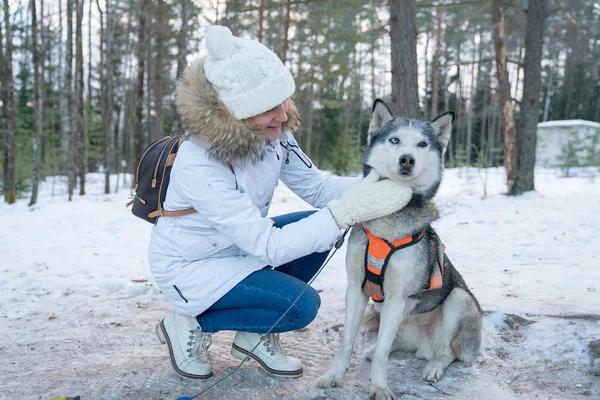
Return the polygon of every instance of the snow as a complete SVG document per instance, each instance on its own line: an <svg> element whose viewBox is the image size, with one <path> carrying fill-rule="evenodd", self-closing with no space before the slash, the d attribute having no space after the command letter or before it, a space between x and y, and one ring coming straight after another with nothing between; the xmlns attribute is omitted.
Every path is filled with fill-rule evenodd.
<svg viewBox="0 0 600 400"><path fill-rule="evenodd" d="M580 127L584 126L592 128L600 128L600 123L592 121L577 119L571 120L559 120L542 122L537 124L537 128L560 127Z"/></svg>
<svg viewBox="0 0 600 400"><path fill-rule="evenodd" d="M41 184L38 205L29 208L25 198L10 206L0 202L0 336L0 399L42 399L80 395L84 399L175 399L180 396L194 396L232 371L239 363L228 354L233 332L215 334L210 352L215 360L215 377L205 382L182 379L171 370L166 347L160 345L154 334L154 326L171 311L149 274L146 255L151 225L135 217L124 206L131 181L121 182L118 193L103 195L104 175L88 174L87 194L67 202L65 180L51 177ZM504 170L448 169L437 199L442 217L434 225L447 247L448 254L485 310L481 353L473 365L451 364L445 377L433 387L419 379L425 362L405 352L390 355L388 374L390 388L401 398L513 399L546 398L569 399L600 398L599 359L591 360L587 345L600 337L600 251L598 245L600 237L600 182L592 178L560 178L560 171L539 169L536 173L536 191L516 197L505 196ZM274 379L263 372L253 360L243 365L238 372L200 397L204 399L366 399L370 364L360 354L376 341L376 334L361 330L344 388L317 389L314 382L329 368L343 332L345 275L343 247L313 284L322 296L322 306L316 320L304 330L281 335L286 350L303 361L306 373L300 379ZM273 215L310 208L281 184L276 191L271 211Z"/></svg>

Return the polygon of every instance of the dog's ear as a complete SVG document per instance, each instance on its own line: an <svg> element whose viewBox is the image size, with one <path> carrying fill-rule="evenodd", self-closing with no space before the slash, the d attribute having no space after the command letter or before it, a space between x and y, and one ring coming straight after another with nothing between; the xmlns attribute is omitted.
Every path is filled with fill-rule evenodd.
<svg viewBox="0 0 600 400"><path fill-rule="evenodd" d="M446 149L451 135L453 123L455 118L455 114L453 111L449 111L441 115L436 118L430 123L435 132L438 136L439 141L443 149Z"/></svg>
<svg viewBox="0 0 600 400"><path fill-rule="evenodd" d="M378 130L393 118L393 116L390 110L387 106L384 101L380 99L375 99L372 109L372 114L369 126L368 131L369 136L374 132Z"/></svg>

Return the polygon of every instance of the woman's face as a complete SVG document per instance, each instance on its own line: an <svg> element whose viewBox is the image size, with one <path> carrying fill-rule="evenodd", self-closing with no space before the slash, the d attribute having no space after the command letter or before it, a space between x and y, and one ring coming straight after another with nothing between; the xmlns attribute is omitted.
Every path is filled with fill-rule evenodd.
<svg viewBox="0 0 600 400"><path fill-rule="evenodd" d="M272 141L277 139L281 136L282 130L282 124L287 121L288 118L286 112L287 108L286 106L287 100L272 109L261 114L248 118L249 122L257 127L268 141Z"/></svg>

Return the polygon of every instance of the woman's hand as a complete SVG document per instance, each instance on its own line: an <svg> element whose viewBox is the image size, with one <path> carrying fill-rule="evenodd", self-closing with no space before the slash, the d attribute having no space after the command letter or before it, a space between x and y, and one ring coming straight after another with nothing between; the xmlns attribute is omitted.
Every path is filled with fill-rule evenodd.
<svg viewBox="0 0 600 400"><path fill-rule="evenodd" d="M347 228L357 223L371 220L389 215L403 208L410 202L413 192L412 188L393 181L388 179L383 180L379 180L379 176L375 170L371 170L370 174L366 177L358 184L345 192L340 199L333 200L328 203L328 207L339 227L343 229Z"/></svg>

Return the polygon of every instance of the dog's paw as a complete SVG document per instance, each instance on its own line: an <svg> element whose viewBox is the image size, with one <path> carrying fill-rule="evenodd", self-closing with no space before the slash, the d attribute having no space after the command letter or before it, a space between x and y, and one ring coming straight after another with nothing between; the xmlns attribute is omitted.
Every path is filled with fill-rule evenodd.
<svg viewBox="0 0 600 400"><path fill-rule="evenodd" d="M442 361L434 359L428 362L423 371L422 378L427 381L435 383L440 380L443 376L445 372L445 365Z"/></svg>
<svg viewBox="0 0 600 400"><path fill-rule="evenodd" d="M327 373L318 379L317 384L318 387L322 388L343 387L344 372L340 373L329 371Z"/></svg>
<svg viewBox="0 0 600 400"><path fill-rule="evenodd" d="M379 387L375 386L372 385L370 389L369 395L369 399L372 400L394 400L397 398L396 397L392 391L387 386L383 387Z"/></svg>
<svg viewBox="0 0 600 400"><path fill-rule="evenodd" d="M376 345L375 343L374 345L373 345L363 353L363 358L368 361L372 361L374 353L375 353Z"/></svg>

